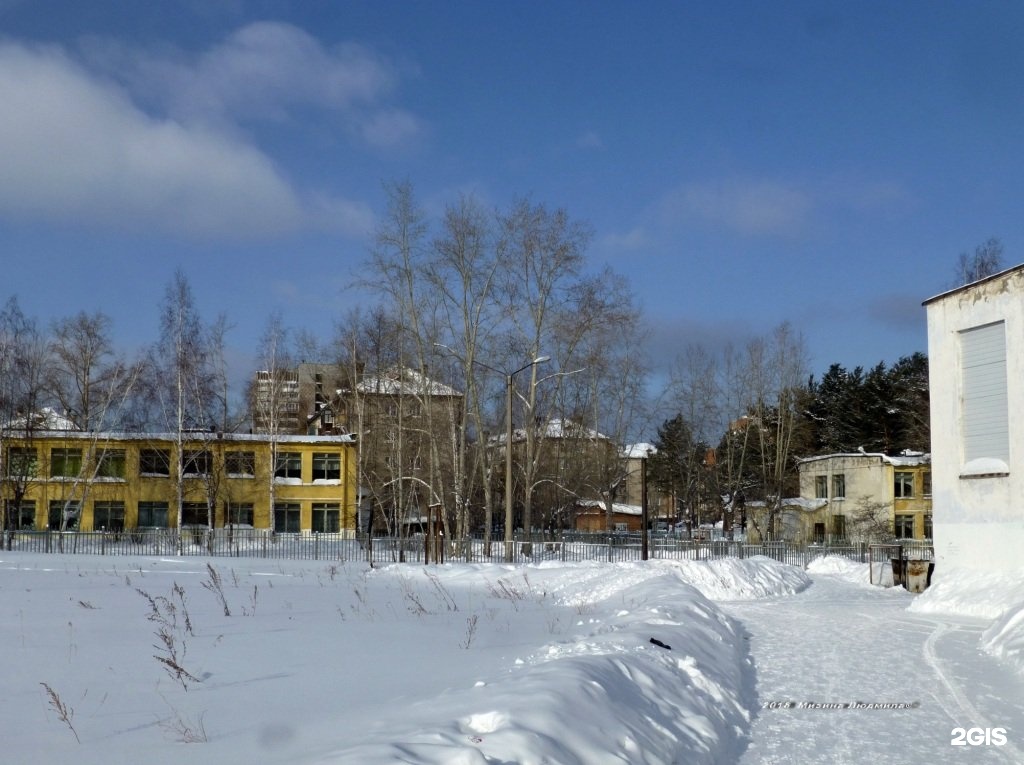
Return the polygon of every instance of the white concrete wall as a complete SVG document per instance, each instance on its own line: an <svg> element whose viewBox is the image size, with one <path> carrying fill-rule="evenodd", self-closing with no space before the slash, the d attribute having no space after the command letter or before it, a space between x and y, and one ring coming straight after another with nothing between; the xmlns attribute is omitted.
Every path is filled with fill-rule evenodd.
<svg viewBox="0 0 1024 765"><path fill-rule="evenodd" d="M1024 567L1024 266L927 302L931 412L934 538L938 567L951 566L991 570L1018 570ZM964 465L961 408L960 331L999 321L1005 322L1006 338L1010 461L1008 475L995 477L962 477Z"/></svg>

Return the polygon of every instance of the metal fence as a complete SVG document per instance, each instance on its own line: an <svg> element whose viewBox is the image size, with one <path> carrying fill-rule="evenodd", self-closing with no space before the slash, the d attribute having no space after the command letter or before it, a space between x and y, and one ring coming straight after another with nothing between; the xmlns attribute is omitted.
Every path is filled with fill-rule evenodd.
<svg viewBox="0 0 1024 765"><path fill-rule="evenodd" d="M3 548L10 551L121 556L167 555L373 562L377 563L476 562L507 562L505 543L497 539L487 544L482 537L472 537L431 547L428 539L420 534L402 538L323 533L303 534L277 533L269 530L192 528L183 530L163 529L82 532L36 531L8 531L3 534ZM805 569L814 558L836 554L860 562L884 563L892 557L891 548L898 549L900 559L932 559L931 542L900 540L891 546L865 543L848 545L798 545L781 541L756 544L727 540L693 540L654 534L649 536L649 559L700 560L764 556ZM512 543L511 561L516 564L546 561L595 561L614 562L642 560L642 542L640 534L570 533L520 538Z"/></svg>

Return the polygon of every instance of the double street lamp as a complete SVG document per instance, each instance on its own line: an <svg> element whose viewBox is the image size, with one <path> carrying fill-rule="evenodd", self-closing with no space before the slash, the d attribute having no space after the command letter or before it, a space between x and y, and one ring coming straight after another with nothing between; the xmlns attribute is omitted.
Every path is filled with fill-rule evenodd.
<svg viewBox="0 0 1024 765"><path fill-rule="evenodd" d="M506 379L506 425L505 448L505 512L504 535L505 562L513 562L513 484L512 480L513 468L512 443L514 434L512 413L514 400L514 376L536 365L549 361L551 356L543 355L536 358L512 372L504 372L472 358L472 363L499 374L504 374ZM446 350L458 357L452 349L440 343L434 343L435 346Z"/></svg>
<svg viewBox="0 0 1024 765"><path fill-rule="evenodd" d="M512 562L513 558L512 529L513 524L512 455L513 425L512 413L513 407L513 378L517 374L536 365L550 360L550 356L540 356L514 371L506 375L506 433L505 456L505 519L504 536L505 558L506 562ZM526 529L528 534L530 529Z"/></svg>

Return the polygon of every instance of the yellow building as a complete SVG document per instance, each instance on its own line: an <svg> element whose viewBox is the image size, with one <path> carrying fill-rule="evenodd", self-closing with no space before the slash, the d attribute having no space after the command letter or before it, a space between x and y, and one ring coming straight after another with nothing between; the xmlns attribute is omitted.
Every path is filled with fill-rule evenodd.
<svg viewBox="0 0 1024 765"><path fill-rule="evenodd" d="M356 445L354 436L277 436L206 433L186 433L179 456L176 436L167 434L95 433L67 430L4 437L0 454L0 507L4 529L44 529L115 530L137 528L176 528L180 516L182 526L221 527L234 524L289 533L330 532L354 533L356 526Z"/></svg>
<svg viewBox="0 0 1024 765"><path fill-rule="evenodd" d="M929 454L907 453L896 457L875 453L856 452L809 457L799 460L800 497L804 502L801 524L806 541L867 541L889 538L922 540L932 538L931 460Z"/></svg>

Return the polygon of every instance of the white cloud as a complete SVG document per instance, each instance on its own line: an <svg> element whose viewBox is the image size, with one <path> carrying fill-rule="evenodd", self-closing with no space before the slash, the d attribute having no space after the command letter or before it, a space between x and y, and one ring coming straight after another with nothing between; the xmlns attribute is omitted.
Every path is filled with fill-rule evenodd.
<svg viewBox="0 0 1024 765"><path fill-rule="evenodd" d="M813 206L809 195L791 186L773 181L749 180L685 185L669 194L663 206L663 213L670 218L683 217L696 218L726 226L747 235L777 235L788 236L800 233Z"/></svg>
<svg viewBox="0 0 1024 765"><path fill-rule="evenodd" d="M182 234L247 237L310 228L330 228L361 236L370 226L371 213L362 203L305 195L295 190L266 154L244 140L211 125L193 124L146 114L119 85L88 71L58 47L27 46L10 42L0 43L0 184L0 214L35 219L85 222L139 229L153 228Z"/></svg>
<svg viewBox="0 0 1024 765"><path fill-rule="evenodd" d="M379 148L400 144L421 131L420 121L413 115L386 102L400 78L396 67L364 47L350 42L328 47L302 29L280 22L256 22L239 29L221 43L199 54L172 49L135 49L107 39L91 39L82 44L89 60L130 89L136 98L154 105L176 119L189 123L208 122L232 125L251 120L298 121L300 111L314 110L336 114L352 134Z"/></svg>

